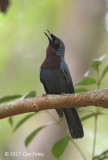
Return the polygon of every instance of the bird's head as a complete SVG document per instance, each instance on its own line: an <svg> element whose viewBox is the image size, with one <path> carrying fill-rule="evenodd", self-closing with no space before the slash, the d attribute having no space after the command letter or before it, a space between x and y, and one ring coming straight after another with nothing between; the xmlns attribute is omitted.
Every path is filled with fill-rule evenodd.
<svg viewBox="0 0 108 160"><path fill-rule="evenodd" d="M64 57L65 50L65 46L62 40L54 35L48 30L47 30L50 36L49 36L44 32L47 37L49 41L49 45L48 48L50 48L49 51L49 53L51 49L55 51L55 54L60 56L63 57Z"/></svg>

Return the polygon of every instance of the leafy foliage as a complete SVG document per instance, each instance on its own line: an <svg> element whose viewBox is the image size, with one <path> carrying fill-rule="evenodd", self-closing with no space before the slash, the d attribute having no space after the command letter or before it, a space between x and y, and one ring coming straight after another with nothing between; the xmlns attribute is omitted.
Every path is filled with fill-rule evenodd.
<svg viewBox="0 0 108 160"><path fill-rule="evenodd" d="M19 95L17 95L5 96L1 98L0 99L0 103L4 103L10 101L21 98L21 99L25 99L31 97L35 97L36 96L36 92L34 91L30 91L30 92L24 95L25 96Z"/></svg>
<svg viewBox="0 0 108 160"><path fill-rule="evenodd" d="M33 113L26 115L26 116L19 120L19 121L15 126L13 131L15 131L26 121L30 118L36 114L34 113Z"/></svg>
<svg viewBox="0 0 108 160"><path fill-rule="evenodd" d="M108 72L108 64L104 69L100 79L100 82Z"/></svg>
<svg viewBox="0 0 108 160"><path fill-rule="evenodd" d="M92 66L94 69L98 69L101 63L101 61L96 60L98 61L93 61L92 64Z"/></svg>
<svg viewBox="0 0 108 160"><path fill-rule="evenodd" d="M75 85L89 85L96 84L96 80L93 78L85 78L78 83Z"/></svg>
<svg viewBox="0 0 108 160"><path fill-rule="evenodd" d="M36 92L34 91L32 91L28 93L21 97L21 99L26 99L31 97L35 97L36 96Z"/></svg>
<svg viewBox="0 0 108 160"><path fill-rule="evenodd" d="M94 159L92 160L107 160L108 158L108 150L105 151L99 155L94 157Z"/></svg>
<svg viewBox="0 0 108 160"><path fill-rule="evenodd" d="M102 55L102 56L92 62L92 68L96 69L94 70L98 69L102 62L106 56L107 55Z"/></svg>
<svg viewBox="0 0 108 160"><path fill-rule="evenodd" d="M60 124L64 119L65 121L65 117L64 114L62 118L59 117L59 121L58 119L57 124Z"/></svg>
<svg viewBox="0 0 108 160"><path fill-rule="evenodd" d="M27 147L33 139L41 130L54 124L56 123L54 122L49 122L49 123L36 129L31 133L30 134L26 139L25 142L25 146Z"/></svg>
<svg viewBox="0 0 108 160"><path fill-rule="evenodd" d="M34 91L30 91L30 92L24 95L25 96L17 95L7 96L0 98L0 103L5 103L3 102L11 101L16 99L20 99L18 98L23 99L24 99L32 97L35 97L36 96L36 92ZM14 129L14 131L18 128L28 119L35 114L33 113L28 115L27 115L17 123ZM14 121L13 118L14 117L10 117L9 116L8 121L11 126L13 126Z"/></svg>
<svg viewBox="0 0 108 160"><path fill-rule="evenodd" d="M35 130L26 138L25 142L25 146L28 147L28 146L32 140L41 130L45 128L45 126L42 126L40 127Z"/></svg>
<svg viewBox="0 0 108 160"><path fill-rule="evenodd" d="M75 93L86 92L89 90L85 88L75 88Z"/></svg>
<svg viewBox="0 0 108 160"><path fill-rule="evenodd" d="M83 121L92 117L96 115L96 113L93 113L86 115L81 118L81 121ZM103 113L98 113L98 115L101 115Z"/></svg>
<svg viewBox="0 0 108 160"><path fill-rule="evenodd" d="M9 102L7 101L12 101L12 100L20 98L22 95L13 95L11 96L5 96L1 98L0 99L0 103Z"/></svg>
<svg viewBox="0 0 108 160"><path fill-rule="evenodd" d="M52 152L54 156L58 159L61 157L65 150L68 144L70 139L68 138L70 137L65 136L67 137L65 137L54 144L53 149L52 147Z"/></svg>
<svg viewBox="0 0 108 160"><path fill-rule="evenodd" d="M8 119L10 125L13 126L13 119L14 118L10 117Z"/></svg>

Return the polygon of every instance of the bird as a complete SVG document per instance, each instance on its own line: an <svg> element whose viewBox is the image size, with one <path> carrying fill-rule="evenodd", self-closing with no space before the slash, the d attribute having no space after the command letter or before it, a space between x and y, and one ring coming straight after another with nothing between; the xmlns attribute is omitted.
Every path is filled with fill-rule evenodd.
<svg viewBox="0 0 108 160"><path fill-rule="evenodd" d="M49 41L48 48L47 46L46 53L46 57L42 64L40 68L40 80L44 87L46 94L58 94L56 95L63 94L70 94L74 93L74 88L70 72L67 64L64 57L65 53L65 46L63 41L59 38L53 34L48 30L46 31L49 33L44 32L47 37ZM82 138L84 135L84 133L82 125L80 119L76 110L74 106L74 108L71 108L67 107L69 108L56 109L57 112L60 118L62 118L64 114L65 116L71 137L74 139Z"/></svg>

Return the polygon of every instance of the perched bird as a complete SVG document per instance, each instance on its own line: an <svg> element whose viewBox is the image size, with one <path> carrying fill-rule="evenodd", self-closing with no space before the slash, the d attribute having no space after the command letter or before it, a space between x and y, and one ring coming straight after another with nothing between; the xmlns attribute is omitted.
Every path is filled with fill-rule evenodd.
<svg viewBox="0 0 108 160"><path fill-rule="evenodd" d="M45 90L47 94L55 94L70 93L74 93L74 89L70 73L69 69L65 61L64 56L65 50L65 46L62 40L54 35L49 31L47 30L50 36L47 36L49 35L45 33L45 34L48 38L49 42L49 44L46 51L46 57L44 61L41 66L40 71L40 80L43 84ZM59 116L62 118L64 112L66 119L67 123L71 136L73 139L82 138L84 135L83 128L80 120L75 108L64 108L62 109L58 109L56 110Z"/></svg>

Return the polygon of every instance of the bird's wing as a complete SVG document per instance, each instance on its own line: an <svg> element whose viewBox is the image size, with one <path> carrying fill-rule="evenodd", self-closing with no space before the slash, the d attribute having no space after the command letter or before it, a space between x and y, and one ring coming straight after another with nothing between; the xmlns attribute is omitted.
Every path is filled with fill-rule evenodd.
<svg viewBox="0 0 108 160"><path fill-rule="evenodd" d="M63 116L63 109L56 109L56 110L58 114L62 119ZM47 88L44 82L42 81L40 82L42 82L46 93L48 94L49 93Z"/></svg>
<svg viewBox="0 0 108 160"><path fill-rule="evenodd" d="M64 111L63 109L66 119L67 123L70 133L72 137L72 138L76 139L74 138L82 138L84 135L83 128L79 117L75 109L76 108L64 108ZM64 80L65 81L65 85L67 85L69 89L70 93L74 93L74 89L73 85L72 80L69 69L66 63L65 62L64 60L62 64L61 62L61 68Z"/></svg>
<svg viewBox="0 0 108 160"><path fill-rule="evenodd" d="M48 90L44 82L42 82L46 93L48 94Z"/></svg>
<svg viewBox="0 0 108 160"><path fill-rule="evenodd" d="M70 93L74 93L74 89L72 80L69 69L65 61L64 60L61 64L61 67L60 65L63 75L63 79L64 77L65 82L67 85L70 91Z"/></svg>
<svg viewBox="0 0 108 160"><path fill-rule="evenodd" d="M48 94L48 90L46 85L42 79L41 76L42 78L41 72L41 68L40 70L40 80L44 87L46 93Z"/></svg>
<svg viewBox="0 0 108 160"><path fill-rule="evenodd" d="M48 88L47 87L45 83L41 78L41 77L40 75L40 80L42 83L44 87L46 93L49 94ZM63 116L63 109L56 109L56 110L58 114L62 119ZM41 74L41 70L40 68L40 72Z"/></svg>

